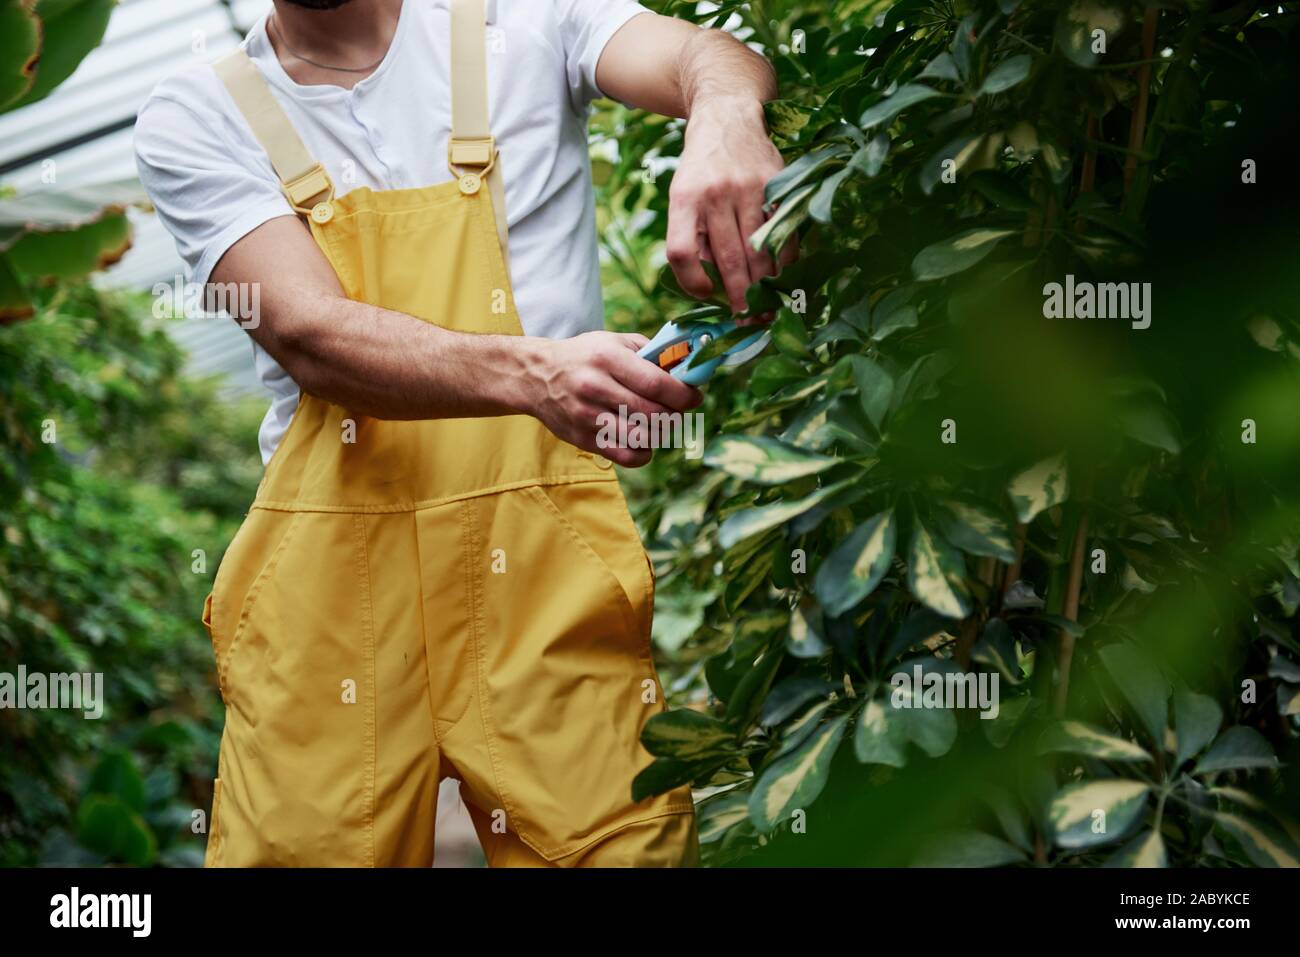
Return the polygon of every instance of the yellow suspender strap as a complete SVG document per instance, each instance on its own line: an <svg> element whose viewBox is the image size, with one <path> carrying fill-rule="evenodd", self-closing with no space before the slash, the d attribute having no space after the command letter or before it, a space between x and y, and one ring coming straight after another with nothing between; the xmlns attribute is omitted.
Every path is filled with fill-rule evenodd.
<svg viewBox="0 0 1300 957"><path fill-rule="evenodd" d="M315 204L329 201L334 194L333 186L324 169L309 153L280 105L270 91L262 74L242 49L238 49L216 61L214 68L269 158L290 203L297 212L308 216Z"/></svg>
<svg viewBox="0 0 1300 957"><path fill-rule="evenodd" d="M484 0L451 0L451 28L450 35L452 106L452 122L448 161L453 173L460 176L462 167L478 167L478 176L486 176L493 207L499 241L508 276L509 272L508 235L504 185L498 151L490 129L487 74L486 13Z"/></svg>
<svg viewBox="0 0 1300 957"><path fill-rule="evenodd" d="M451 0L451 47L452 129L449 144L449 164L458 176L462 167L478 167L478 176L486 175L503 259L509 274L508 240L504 185L496 145L489 126L485 0ZM315 205L333 199L334 187L323 167L310 155L258 68L241 48L216 61L214 68L270 160L291 205L299 214L310 215Z"/></svg>

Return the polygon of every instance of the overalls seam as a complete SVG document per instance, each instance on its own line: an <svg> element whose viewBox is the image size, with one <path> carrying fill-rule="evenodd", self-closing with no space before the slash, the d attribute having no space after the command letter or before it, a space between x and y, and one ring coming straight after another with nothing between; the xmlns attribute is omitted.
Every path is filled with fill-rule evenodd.
<svg viewBox="0 0 1300 957"><path fill-rule="evenodd" d="M278 512L307 513L382 514L420 511L447 506L473 499L525 488L618 481L609 471L598 471L590 473L578 473L562 476L546 476L495 485L481 489L463 492L439 498L389 505L335 505L274 501L255 501L250 507L250 511L258 509Z"/></svg>
<svg viewBox="0 0 1300 957"><path fill-rule="evenodd" d="M433 690L429 677L431 667L428 649L429 636L425 610L424 560L420 546L419 522L412 512L411 521L413 541L416 553L416 564L421 573L419 586L420 646L424 671L426 696L428 701L432 735L439 752L441 751L442 739L438 729L438 720L433 695Z"/></svg>
<svg viewBox="0 0 1300 957"><path fill-rule="evenodd" d="M470 620L471 650L474 646L473 636L476 630L474 597L477 591L474 575L475 562L473 554L473 546L467 533L465 510L461 509L459 517L462 560L465 570L465 590L471 597ZM441 753L446 739L468 712L477 694L477 691L471 691L460 711L453 719L442 719L437 716L437 709L432 700L432 690L430 690L430 706L434 724L434 739ZM445 725L445 729L440 728L440 724Z"/></svg>
<svg viewBox="0 0 1300 957"><path fill-rule="evenodd" d="M472 502L461 504L461 514L471 558L468 564L471 589L471 640L475 655L476 696L478 700L478 710L498 797L507 815L508 825L513 827L516 820L515 808L502 784L503 774L489 715L490 708L486 684L485 644L483 640L483 588L478 571L479 564L471 559L479 550L478 520L474 505ZM516 833L531 846L530 842L516 828Z"/></svg>
<svg viewBox="0 0 1300 957"><path fill-rule="evenodd" d="M365 684L365 697L363 727L364 734L363 777L363 816L367 850L367 866L374 868L376 859L374 816L375 812L376 748L376 699L378 692L376 684L375 648L371 600L370 575L364 516L356 515L353 522L356 539L356 560L358 580L361 590L362 653Z"/></svg>
<svg viewBox="0 0 1300 957"><path fill-rule="evenodd" d="M253 610L266 583L278 567L284 552L290 542L299 523L298 516L294 515L270 558L260 572L243 600L239 618L224 657L224 661L218 663L219 685L224 697L230 698L231 692L229 685L229 672L234 658L234 654L245 631Z"/></svg>
<svg viewBox="0 0 1300 957"><path fill-rule="evenodd" d="M674 815L694 813L694 805L690 803L675 802L666 805L653 813L621 821L614 825L603 829L590 837L562 846L548 855L553 861L572 856L622 831L634 826Z"/></svg>

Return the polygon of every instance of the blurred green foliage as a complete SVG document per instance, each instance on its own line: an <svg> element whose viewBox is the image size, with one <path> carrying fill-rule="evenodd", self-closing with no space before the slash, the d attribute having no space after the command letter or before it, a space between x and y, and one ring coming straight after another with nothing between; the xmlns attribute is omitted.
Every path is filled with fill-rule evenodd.
<svg viewBox="0 0 1300 957"><path fill-rule="evenodd" d="M206 835L192 830L196 810L207 816L222 712L200 610L223 550L252 498L261 470L255 437L263 403L224 399L214 383L185 376L182 353L152 316L150 299L72 285L42 289L35 318L0 330L0 672L103 673L105 713L98 721L68 710L0 710L0 865L98 862L187 865L200 863Z"/></svg>
<svg viewBox="0 0 1300 957"><path fill-rule="evenodd" d="M1298 492L1300 360L1298 194L1289 168L1300 144L1293 102L1300 48L1298 6L1180 0L1171 3L870 0L768 3L658 4L664 11L729 28L775 62L783 94L767 116L790 167L769 185L768 249L799 234L803 259L750 291L751 312L779 311L767 355L711 386L704 411L713 442L701 463L669 451L626 479L658 570L656 637L679 708L649 722L642 741L657 760L633 785L636 795L691 782L697 789L706 859L712 863L1296 865L1300 689ZM612 320L645 331L690 309L667 274L655 283L681 126L612 107L599 113L602 222ZM898 707L893 677L912 670L998 675L999 717ZM1043 312L1048 285L1077 281L1151 283L1152 325L1142 330L1126 319L1052 319Z"/></svg>

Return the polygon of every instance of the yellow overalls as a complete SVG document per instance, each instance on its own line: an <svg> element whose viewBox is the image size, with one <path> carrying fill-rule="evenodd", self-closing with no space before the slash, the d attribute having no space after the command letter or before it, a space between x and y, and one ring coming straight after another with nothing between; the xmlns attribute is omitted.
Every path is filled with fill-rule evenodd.
<svg viewBox="0 0 1300 957"><path fill-rule="evenodd" d="M226 715L206 860L207 865L428 866L433 856L436 795L440 778L456 777L491 866L594 865L663 866L694 862L698 844L688 789L633 804L630 781L650 760L637 741L645 720L665 707L649 649L654 577L609 463L557 439L531 416L381 422L304 393L287 433L269 464L251 509L220 566L204 615L213 642ZM256 67L241 50L216 67L349 297L466 333L522 334L508 281L499 155L488 129L484 0L452 0L453 122L448 158L456 180L428 187L377 192L363 186L337 199L325 170L311 158Z"/></svg>

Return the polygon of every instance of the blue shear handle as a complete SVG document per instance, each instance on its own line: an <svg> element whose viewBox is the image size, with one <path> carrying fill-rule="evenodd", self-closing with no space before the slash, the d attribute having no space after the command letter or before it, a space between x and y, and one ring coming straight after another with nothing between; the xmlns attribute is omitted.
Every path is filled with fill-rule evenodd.
<svg viewBox="0 0 1300 957"><path fill-rule="evenodd" d="M761 332L730 349L722 355L703 363L693 364L693 359L705 345L699 340L707 335L712 341L735 328L735 322L728 320L715 323L695 323L679 325L671 322L667 323L651 341L639 351L638 355L657 364L663 349L686 342L691 350L670 372L673 377L689 385L698 387L707 383L729 356L749 346L761 336Z"/></svg>

